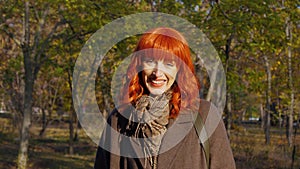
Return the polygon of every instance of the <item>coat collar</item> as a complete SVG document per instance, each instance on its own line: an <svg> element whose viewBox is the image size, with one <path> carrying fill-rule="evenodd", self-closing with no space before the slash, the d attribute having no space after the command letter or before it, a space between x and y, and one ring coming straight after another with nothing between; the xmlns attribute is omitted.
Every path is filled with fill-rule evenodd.
<svg viewBox="0 0 300 169"><path fill-rule="evenodd" d="M182 142L187 134L190 132L193 127L194 118L193 113L191 113L187 111L180 113L180 115L175 119L171 119L169 120L169 124L167 126L168 129L164 136L162 140L160 149L158 157L163 159L158 161L158 164L159 168L168 168L172 165L169 165L174 161L172 161L181 149L184 144L184 142ZM142 153L142 147L141 143L134 141L130 141L130 145L135 154L137 155ZM148 159L146 158L138 158L139 162L144 168L147 163ZM168 151L167 156L166 158L163 154Z"/></svg>

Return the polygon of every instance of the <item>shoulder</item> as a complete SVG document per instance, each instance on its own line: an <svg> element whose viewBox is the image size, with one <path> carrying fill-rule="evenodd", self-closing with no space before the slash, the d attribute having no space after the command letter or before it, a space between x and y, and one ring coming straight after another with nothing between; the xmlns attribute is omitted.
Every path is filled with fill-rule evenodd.
<svg viewBox="0 0 300 169"><path fill-rule="evenodd" d="M199 104L200 110L205 110L209 109L212 104L212 103L206 100L202 99L200 101L200 106Z"/></svg>
<svg viewBox="0 0 300 169"><path fill-rule="evenodd" d="M200 103L199 113L203 119L206 133L208 137L209 141L209 150L210 154L211 168L228 168L232 169L236 168L235 163L230 145L230 144L224 124L222 116L222 112L212 103L208 101L204 100L201 100Z"/></svg>
<svg viewBox="0 0 300 169"><path fill-rule="evenodd" d="M131 113L130 108L121 109L119 108L114 108L110 114L109 115L107 119L107 123L113 128L119 130L117 131L124 129L128 123L129 119Z"/></svg>
<svg viewBox="0 0 300 169"><path fill-rule="evenodd" d="M205 120L207 119L209 114L210 114L210 116L214 115L219 117L220 119L221 113L214 104L206 100L202 99L200 100L199 111L200 115L204 121Z"/></svg>
<svg viewBox="0 0 300 169"><path fill-rule="evenodd" d="M115 107L110 114L109 114L107 118L107 122L110 124L112 120L114 120L118 118L119 117L119 113L117 109Z"/></svg>
<svg viewBox="0 0 300 169"><path fill-rule="evenodd" d="M129 113L131 112L130 110L130 106L126 105L121 105L123 106L115 107L109 115L107 119L109 121L117 119L124 117L126 117L130 115Z"/></svg>
<svg viewBox="0 0 300 169"><path fill-rule="evenodd" d="M209 140L210 143L215 141L216 140L220 140L220 137L222 137L222 139L227 139L226 132L222 116L222 114L214 104L210 102L205 100L201 100L199 111L199 114L203 122L205 128L206 136Z"/></svg>

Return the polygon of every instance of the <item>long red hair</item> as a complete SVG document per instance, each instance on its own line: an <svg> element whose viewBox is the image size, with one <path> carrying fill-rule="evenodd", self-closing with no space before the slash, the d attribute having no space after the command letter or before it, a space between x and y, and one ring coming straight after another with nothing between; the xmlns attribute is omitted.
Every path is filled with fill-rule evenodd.
<svg viewBox="0 0 300 169"><path fill-rule="evenodd" d="M175 60L178 70L176 79L174 83L171 88L172 90L172 97L170 101L171 107L169 117L171 118L175 118L178 116L181 106L186 108L187 107L192 108L196 101L198 101L199 90L200 86L195 75L194 66L191 57L191 53L188 45L184 37L177 31L173 29L164 27L159 27L146 32L142 36L139 41L135 50L136 55L133 54L132 60L128 68L126 75L126 81L122 93L121 99L123 103L130 103L134 105L136 102L142 95L147 94L147 89L142 79L140 69L142 62L142 57L153 56L162 58L166 52L171 53L172 55L178 57L172 58ZM145 54L141 55L139 51L144 50L149 54ZM159 50L154 50L150 53L148 49L157 49ZM160 51L166 51L164 52L158 52Z"/></svg>

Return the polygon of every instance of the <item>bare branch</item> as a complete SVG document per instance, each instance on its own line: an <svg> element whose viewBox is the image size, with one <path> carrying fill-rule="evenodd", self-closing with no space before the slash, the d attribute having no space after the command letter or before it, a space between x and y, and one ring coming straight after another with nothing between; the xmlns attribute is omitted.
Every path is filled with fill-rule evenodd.
<svg viewBox="0 0 300 169"><path fill-rule="evenodd" d="M37 21L39 24L35 35L33 48L32 52L33 50L33 56L35 56L38 49L38 48L40 41L41 35L41 31L44 29L45 25L45 19L48 14L49 10L49 6L50 5L46 4L46 9L43 13L41 18L40 18L38 13L36 9L35 11L35 17ZM35 9L37 8L33 8Z"/></svg>
<svg viewBox="0 0 300 169"><path fill-rule="evenodd" d="M2 30L4 32L8 35L8 37L12 39L17 45L18 46L21 48L22 46L20 40L16 39L13 33L9 32L8 31L4 29L0 29L0 32Z"/></svg>
<svg viewBox="0 0 300 169"><path fill-rule="evenodd" d="M42 43L40 47L37 51L36 55L34 55L35 63L35 67L39 67L39 65L40 65L42 61L41 62L41 57L52 39L54 35L54 34L59 26L63 25L67 22L64 19L56 23L54 27L53 27L51 31L48 35L44 42Z"/></svg>
<svg viewBox="0 0 300 169"><path fill-rule="evenodd" d="M224 12L222 8L221 8L219 3L215 3L218 5L216 5L219 10L220 10L222 14L225 18L233 23L234 23L232 19Z"/></svg>
<svg viewBox="0 0 300 169"><path fill-rule="evenodd" d="M260 62L258 61L254 58L250 56L249 56L246 58L253 62L257 64L262 65L264 64L264 62Z"/></svg>

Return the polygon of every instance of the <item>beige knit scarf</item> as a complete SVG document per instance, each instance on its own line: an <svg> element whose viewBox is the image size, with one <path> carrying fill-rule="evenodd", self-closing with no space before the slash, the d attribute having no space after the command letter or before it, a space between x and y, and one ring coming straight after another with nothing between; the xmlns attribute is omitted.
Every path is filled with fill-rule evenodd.
<svg viewBox="0 0 300 169"><path fill-rule="evenodd" d="M158 153L161 143L163 136L167 130L166 126L169 122L168 118L170 109L169 108L169 102L172 96L172 92L168 91L158 96L153 96L143 95L137 102L135 107L136 107L134 112L130 118L135 118L133 119L129 119L129 122L132 121L138 122L133 136L139 138L144 138L141 144L145 154L148 158L151 166L156 165L156 159L155 157Z"/></svg>

